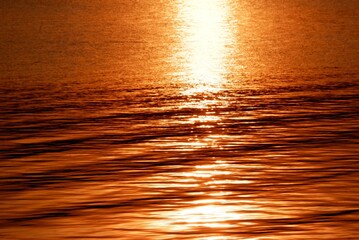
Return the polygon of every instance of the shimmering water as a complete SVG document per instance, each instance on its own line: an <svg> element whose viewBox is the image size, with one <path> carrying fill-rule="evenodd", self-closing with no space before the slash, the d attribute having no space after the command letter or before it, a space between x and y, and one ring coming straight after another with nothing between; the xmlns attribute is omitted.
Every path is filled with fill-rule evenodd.
<svg viewBox="0 0 359 240"><path fill-rule="evenodd" d="M290 1L268 0L196 0L131 1L3 0L0 4L1 17L0 36L0 159L0 238L5 240L92 239L199 239L203 240L236 239L257 239L358 239L359 229L359 20L359 3L353 0L296 0Z"/></svg>

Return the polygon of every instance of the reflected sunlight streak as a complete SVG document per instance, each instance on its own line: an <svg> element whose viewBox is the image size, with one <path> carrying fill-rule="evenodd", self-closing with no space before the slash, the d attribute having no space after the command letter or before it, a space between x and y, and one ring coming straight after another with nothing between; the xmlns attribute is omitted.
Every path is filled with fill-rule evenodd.
<svg viewBox="0 0 359 240"><path fill-rule="evenodd" d="M226 80L227 68L229 56L229 47L231 43L231 30L229 26L229 3L225 0L181 0L179 5L181 24L180 29L182 33L183 45L179 54L184 61L183 70L185 90L183 94L191 96L191 100L181 104L183 108L198 109L203 110L198 114L194 114L183 123L190 124L199 128L207 128L207 136L189 138L187 142L175 142L177 148L185 146L184 149L191 149L195 151L199 149L221 149L221 140L223 136L214 132L215 127L222 121L222 116L214 109L228 104L225 97L222 98L218 96ZM229 163L213 158L213 162L195 166L188 171L182 172L179 177L188 184L197 185L189 192L198 199L183 203L182 207L172 211L164 212L162 216L164 220L161 225L172 231L191 231L203 228L220 229L233 227L233 222L238 222L245 217L242 206L235 205L226 198L232 191L223 191L223 184L228 185L233 173Z"/></svg>

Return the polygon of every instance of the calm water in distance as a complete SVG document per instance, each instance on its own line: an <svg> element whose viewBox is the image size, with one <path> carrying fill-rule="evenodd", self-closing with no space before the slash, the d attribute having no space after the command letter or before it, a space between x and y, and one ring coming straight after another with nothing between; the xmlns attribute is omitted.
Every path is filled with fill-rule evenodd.
<svg viewBox="0 0 359 240"><path fill-rule="evenodd" d="M63 0L3 0L0 4L1 17L0 38L0 238L5 240L122 239L126 240L139 239L159 240L176 239L221 240L244 239L249 240L358 239L359 223L359 2L355 0L206 0L140 0L77 1Z"/></svg>

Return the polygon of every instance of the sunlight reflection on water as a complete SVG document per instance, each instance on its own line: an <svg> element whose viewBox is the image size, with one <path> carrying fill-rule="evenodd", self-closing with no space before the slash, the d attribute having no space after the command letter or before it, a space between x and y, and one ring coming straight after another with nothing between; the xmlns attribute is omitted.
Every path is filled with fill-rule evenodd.
<svg viewBox="0 0 359 240"><path fill-rule="evenodd" d="M208 128L208 133L215 123L221 123L221 116L212 111L212 108L226 105L226 99L220 99L217 97L211 99L207 99L206 95L212 95L218 92L222 89L222 85L226 82L227 66L228 58L230 54L228 47L233 39L229 23L229 12L227 0L194 1L182 0L178 3L179 13L179 18L182 25L177 27L179 28L183 46L177 54L181 56L183 60L182 78L186 81L183 83L184 89L183 94L189 97L189 101L183 102L181 108L198 108L203 110L204 115L195 115L188 119L188 123L195 124L202 128ZM202 139L196 139L192 146L207 146L211 143L214 148L216 139L216 135L209 135Z"/></svg>
<svg viewBox="0 0 359 240"><path fill-rule="evenodd" d="M221 116L212 111L213 107L223 106L227 104L225 99L216 98L208 100L204 96L219 92L226 81L227 65L232 35L228 19L228 3L224 0L196 1L180 1L180 12L179 16L182 20L183 25L178 27L182 31L183 47L179 54L183 56L184 68L182 75L188 81L183 83L186 89L183 94L189 96L190 100L183 103L185 108L192 107L202 109L204 114L191 117L187 120L191 124L196 124L201 128L207 128L208 136L193 139L188 145L193 149L204 148L222 149L216 140L224 137L216 134L210 134L214 124L221 122ZM229 221L240 220L242 216L238 212L238 207L229 203L225 198L228 193L220 190L221 181L226 181L226 175L232 174L226 163L218 160L210 165L196 165L193 171L183 172L181 178L199 185L204 185L211 189L218 189L218 191L209 193L201 192L196 193L202 196L203 200L197 200L187 203L179 209L173 212L166 213L164 217L172 231L186 231L202 227L215 228L224 228L232 226ZM211 239L220 239L219 235Z"/></svg>

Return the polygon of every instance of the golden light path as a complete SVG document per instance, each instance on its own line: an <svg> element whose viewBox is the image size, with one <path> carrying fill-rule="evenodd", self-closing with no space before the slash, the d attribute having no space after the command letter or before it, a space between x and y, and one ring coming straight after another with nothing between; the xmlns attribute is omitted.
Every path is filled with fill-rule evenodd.
<svg viewBox="0 0 359 240"><path fill-rule="evenodd" d="M201 148L221 148L216 142L227 137L211 131L215 123L221 123L222 117L212 110L216 107L226 105L228 101L215 94L220 91L222 86L226 81L227 68L229 56L229 47L232 35L229 22L229 4L227 0L181 0L179 4L179 15L182 25L180 27L183 43L180 53L184 63L184 69L182 74L185 88L184 94L189 95L191 100L182 104L186 108L198 108L202 110L201 114L193 116L186 120L190 123L194 123L198 127L207 128L208 136L190 139L186 142L176 143L190 148L194 150ZM191 186L193 195L198 196L198 200L187 201L181 208L164 214L163 219L167 219L160 225L172 231L189 231L201 228L217 229L230 228L234 222L238 223L246 214L243 214L244 206L238 206L238 202L234 203L225 199L232 192L220 190L223 184L240 184L239 182L229 179L235 169L224 161L213 159L193 167L191 171L173 174L170 178L177 180L178 185ZM221 234L217 235L212 232L205 239L230 239ZM203 191L203 186L211 191Z"/></svg>

